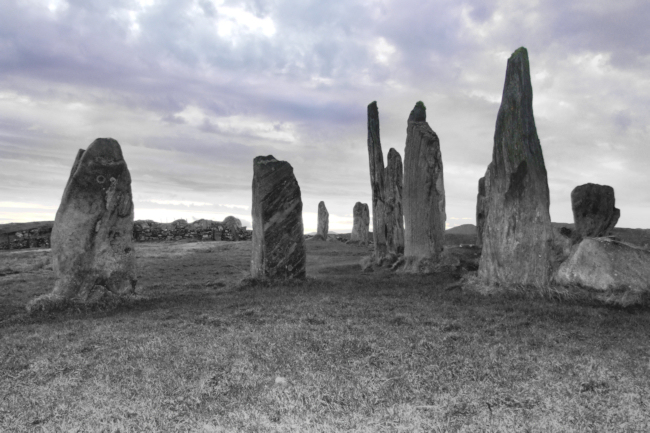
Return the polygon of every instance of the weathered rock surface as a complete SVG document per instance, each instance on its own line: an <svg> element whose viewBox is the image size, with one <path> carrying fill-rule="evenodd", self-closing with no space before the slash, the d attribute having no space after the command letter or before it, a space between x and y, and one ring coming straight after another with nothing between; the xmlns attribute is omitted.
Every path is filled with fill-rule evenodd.
<svg viewBox="0 0 650 433"><path fill-rule="evenodd" d="M522 47L515 51L508 61L502 101L498 114L494 138L493 159L486 174L486 205L487 213L482 238L483 244L478 277L490 284L506 284L510 283L544 285L551 279L552 231L549 210L549 194L547 177L541 145L537 135L532 103L533 98L527 50Z"/></svg>
<svg viewBox="0 0 650 433"><path fill-rule="evenodd" d="M476 212L476 221L477 237L476 246L482 246L482 241L485 222L487 216L487 212L486 199L487 198L485 182L485 177L479 178L478 187L477 201Z"/></svg>
<svg viewBox="0 0 650 433"><path fill-rule="evenodd" d="M574 248L570 256L559 268L555 278L557 283L564 285L577 285L599 291L608 292L615 292L618 303L628 304L637 301L640 296L647 296L650 292L650 251L625 243L606 238L585 238Z"/></svg>
<svg viewBox="0 0 650 433"><path fill-rule="evenodd" d="M367 246L369 242L369 210L368 205L357 201L353 209L353 226L350 239L350 243L359 243Z"/></svg>
<svg viewBox="0 0 650 433"><path fill-rule="evenodd" d="M426 121L426 108L422 102L418 102L409 117L405 152L404 173L404 195L403 200L405 224L405 256L428 257L434 261L438 260L443 249L446 216L445 209L445 195L443 173L443 167L438 136L430 127Z"/></svg>
<svg viewBox="0 0 650 433"><path fill-rule="evenodd" d="M386 227L386 239L388 251L393 253L404 254L404 224L402 198L403 190L403 168L401 156L395 149L391 148L388 153L387 160L387 165L384 176L385 182L385 209L386 215L385 219Z"/></svg>
<svg viewBox="0 0 650 433"><path fill-rule="evenodd" d="M378 261L388 253L388 249L386 237L386 224L385 185L383 155L380 139L380 130L377 104L374 100L368 107L368 145L370 177L372 194L373 226L373 239L375 251L375 257Z"/></svg>
<svg viewBox="0 0 650 433"><path fill-rule="evenodd" d="M254 278L268 277L273 278L304 278L306 274L306 254L303 225L301 193L291 165L285 161L279 161L270 156L259 156L254 159L254 176L252 185L253 195L252 213L253 221L253 245L251 263L251 273Z"/></svg>
<svg viewBox="0 0 650 433"><path fill-rule="evenodd" d="M575 226L574 236L578 241L585 237L598 237L611 235L612 231L620 216L620 210L615 207L614 189L611 186L588 183L577 187L571 192L572 209L574 218Z"/></svg>
<svg viewBox="0 0 650 433"><path fill-rule="evenodd" d="M318 217L317 234L315 238L326 241L328 238L329 218L329 214L326 207L324 202L322 200L318 205Z"/></svg>
<svg viewBox="0 0 650 433"><path fill-rule="evenodd" d="M133 293L137 281L135 255L132 244L133 210L130 174L117 141L109 138L95 139L86 151L79 150L55 218L51 238L53 270L56 276L55 287L49 297L57 299L77 299L83 302L98 292L109 291L116 294Z"/></svg>

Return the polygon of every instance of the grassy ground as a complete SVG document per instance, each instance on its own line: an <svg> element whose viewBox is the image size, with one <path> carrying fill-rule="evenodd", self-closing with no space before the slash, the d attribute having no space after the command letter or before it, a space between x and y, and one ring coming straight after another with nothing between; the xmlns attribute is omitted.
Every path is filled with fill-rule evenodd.
<svg viewBox="0 0 650 433"><path fill-rule="evenodd" d="M29 298L50 291L53 280L46 251L0 253L0 392L0 431L91 431L120 432L161 431L244 432L403 431L530 432L650 431L650 312L646 309L619 309L511 295L483 296L457 288L458 274L407 275L381 270L360 274L357 262L369 250L336 242L308 242L309 279L264 285L246 280L251 243L207 242L203 243L137 245L140 273L139 296L118 307L27 317L21 308Z"/></svg>

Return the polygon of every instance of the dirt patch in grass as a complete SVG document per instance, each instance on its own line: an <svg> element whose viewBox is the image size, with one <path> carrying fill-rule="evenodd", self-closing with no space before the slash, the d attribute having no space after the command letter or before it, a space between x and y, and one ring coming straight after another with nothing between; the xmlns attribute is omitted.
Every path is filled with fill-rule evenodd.
<svg viewBox="0 0 650 433"><path fill-rule="evenodd" d="M47 266L0 277L0 305L12 305L13 320L0 321L0 431L203 431L207 432L464 431L649 431L650 355L650 312L645 308L624 309L508 294L485 296L455 286L460 276L452 273L425 275L396 274L384 269L362 274L356 266L368 249L334 242L308 244L308 278L303 281L258 282L247 280L251 243L208 242L189 244L137 244L139 271L138 297L114 307L32 317L23 316L20 303L51 290L52 276ZM467 264L475 259L470 248L458 251Z"/></svg>

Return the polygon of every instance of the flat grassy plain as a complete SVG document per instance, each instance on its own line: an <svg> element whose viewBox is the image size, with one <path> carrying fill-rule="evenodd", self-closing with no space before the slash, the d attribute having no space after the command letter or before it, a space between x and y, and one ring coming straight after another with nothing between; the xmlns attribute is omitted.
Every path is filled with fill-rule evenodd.
<svg viewBox="0 0 650 433"><path fill-rule="evenodd" d="M385 268L362 274L358 261L370 251L365 247L317 241L308 244L308 280L269 283L247 280L251 242L223 242L136 244L140 272L138 295L128 300L28 317L23 307L28 300L51 290L53 279L48 250L0 251L0 432L171 432L175 431L224 432L650 432L650 311L645 307L622 309L597 304L512 293L486 296L461 288L458 272L427 275L396 274Z"/></svg>

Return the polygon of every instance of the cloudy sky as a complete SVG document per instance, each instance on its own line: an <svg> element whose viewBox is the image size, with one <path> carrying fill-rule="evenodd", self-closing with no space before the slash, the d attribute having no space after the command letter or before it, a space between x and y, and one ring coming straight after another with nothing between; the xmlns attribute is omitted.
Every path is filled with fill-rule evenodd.
<svg viewBox="0 0 650 433"><path fill-rule="evenodd" d="M350 232L354 202L371 203L365 110L374 99L378 103L384 155L393 146L403 157L408 114L418 99L427 105L427 121L440 137L446 190L448 227L474 222L477 184L491 159L494 129L509 55L521 45L529 50L534 96L534 112L548 172L553 221L572 222L570 191L576 186L588 182L612 185L621 214L619 227L650 228L650 129L650 3L646 0L493 0L329 0L3 0L0 6L0 223L53 219L78 148L86 148L98 136L118 139L132 176L136 219L221 219L234 214L250 227L252 164L254 156L271 154L291 163L301 188L306 232L315 230L318 201L324 200L330 212L330 231Z"/></svg>

